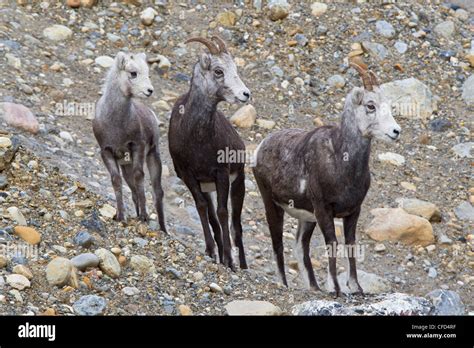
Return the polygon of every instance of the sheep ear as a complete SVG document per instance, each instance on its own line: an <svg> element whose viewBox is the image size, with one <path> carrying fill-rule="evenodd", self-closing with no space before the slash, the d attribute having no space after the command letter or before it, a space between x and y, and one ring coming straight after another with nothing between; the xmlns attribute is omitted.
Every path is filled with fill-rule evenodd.
<svg viewBox="0 0 474 348"><path fill-rule="evenodd" d="M202 69L205 70L209 70L211 63L211 59L208 53L203 53L200 58L200 64Z"/></svg>
<svg viewBox="0 0 474 348"><path fill-rule="evenodd" d="M119 70L124 70L126 65L127 59L127 57L125 53L123 52L119 52L116 57L115 60L116 65Z"/></svg>
<svg viewBox="0 0 474 348"><path fill-rule="evenodd" d="M361 105L363 101L364 95L364 90L363 88L355 87L352 93L352 103L355 105Z"/></svg>

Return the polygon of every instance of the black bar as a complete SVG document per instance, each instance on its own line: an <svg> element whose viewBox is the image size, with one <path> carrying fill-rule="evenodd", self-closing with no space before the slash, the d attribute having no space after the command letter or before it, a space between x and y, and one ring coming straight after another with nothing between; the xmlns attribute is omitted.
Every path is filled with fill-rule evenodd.
<svg viewBox="0 0 474 348"><path fill-rule="evenodd" d="M448 345L452 347L473 347L474 339L474 317L445 317L441 316L423 317L239 317L26 317L6 317L0 317L0 348L41 344L58 346L63 345L109 345L126 344L132 347L150 344L162 346L180 344L188 346L234 344L242 346L278 344L293 347L299 345L307 345L311 346L348 344L353 347L357 345L378 345L397 344L423 346ZM55 325L55 339L52 343L46 338L18 338L19 327L27 323L31 325ZM437 337L409 338L406 334L436 335L455 334L456 337Z"/></svg>

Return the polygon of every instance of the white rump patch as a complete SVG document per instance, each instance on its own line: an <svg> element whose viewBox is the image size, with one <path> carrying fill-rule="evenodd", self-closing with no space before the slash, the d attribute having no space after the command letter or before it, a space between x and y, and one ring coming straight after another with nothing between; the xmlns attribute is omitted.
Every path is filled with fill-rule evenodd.
<svg viewBox="0 0 474 348"><path fill-rule="evenodd" d="M317 222L316 218L313 212L308 211L303 209L298 209L290 206L286 204L281 204L277 202L276 203L284 209L286 213L287 213L291 216L299 220L305 221L308 222Z"/></svg>
<svg viewBox="0 0 474 348"><path fill-rule="evenodd" d="M267 138L263 139L254 151L253 156L251 158L250 167L256 167L257 165L257 160L259 151L261 147L266 139Z"/></svg>
<svg viewBox="0 0 474 348"><path fill-rule="evenodd" d="M212 192L216 191L216 186L215 182L200 182L201 191L204 192ZM235 180L238 174L239 173L231 173L229 177L230 184L232 184Z"/></svg>

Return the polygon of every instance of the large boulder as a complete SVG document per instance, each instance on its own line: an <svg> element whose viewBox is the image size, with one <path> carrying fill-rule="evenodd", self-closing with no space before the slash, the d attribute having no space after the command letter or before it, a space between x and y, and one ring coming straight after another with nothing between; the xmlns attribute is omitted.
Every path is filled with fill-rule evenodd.
<svg viewBox="0 0 474 348"><path fill-rule="evenodd" d="M456 292L448 290L437 289L432 291L425 296L433 302L434 308L431 314L436 315L465 315L465 307L460 297Z"/></svg>
<svg viewBox="0 0 474 348"><path fill-rule="evenodd" d="M26 107L22 105L8 102L0 103L0 119L3 119L7 124L16 128L22 129L34 134L36 134L39 130L39 124L37 120L35 115Z"/></svg>
<svg viewBox="0 0 474 348"><path fill-rule="evenodd" d="M408 78L408 79L392 81L381 85L381 89L383 94L391 103L394 117L398 116L412 119L417 118L427 119L432 115L433 111L437 111L437 103L430 89L422 82L415 78Z"/></svg>
<svg viewBox="0 0 474 348"><path fill-rule="evenodd" d="M425 246L435 243L432 226L427 219L414 215L408 214L403 208L378 208L372 210L371 213L374 217L365 231L371 238L377 241L398 241L408 245L418 245Z"/></svg>
<svg viewBox="0 0 474 348"><path fill-rule="evenodd" d="M228 315L248 316L253 315L280 315L282 312L280 308L267 301L236 300L229 303L225 306L226 311Z"/></svg>
<svg viewBox="0 0 474 348"><path fill-rule="evenodd" d="M400 198L396 200L400 208L404 209L407 213L419 216L424 218L430 221L437 221L437 222L441 221L441 213L438 207L433 203L417 199L411 198Z"/></svg>

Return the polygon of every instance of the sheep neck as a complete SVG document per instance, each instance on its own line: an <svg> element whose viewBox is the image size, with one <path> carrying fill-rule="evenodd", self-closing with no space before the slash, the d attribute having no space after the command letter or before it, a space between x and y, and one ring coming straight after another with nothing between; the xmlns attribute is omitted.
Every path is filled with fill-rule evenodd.
<svg viewBox="0 0 474 348"><path fill-rule="evenodd" d="M107 101L107 115L112 118L117 122L122 122L130 120L131 116L131 112L132 98L129 96L124 95L124 94L117 83L109 83L106 87L103 99Z"/></svg>
<svg viewBox="0 0 474 348"><path fill-rule="evenodd" d="M184 104L188 128L192 133L201 137L212 135L214 132L214 125L216 117L217 107L219 101L217 98L213 98L208 95L198 85L192 84L188 95L187 102Z"/></svg>
<svg viewBox="0 0 474 348"><path fill-rule="evenodd" d="M368 170L371 147L371 139L362 135L362 134L358 128L355 114L351 108L345 108L342 114L338 143L338 148L342 159L342 163L348 164L342 167L347 168L352 173L351 175L363 173Z"/></svg>

